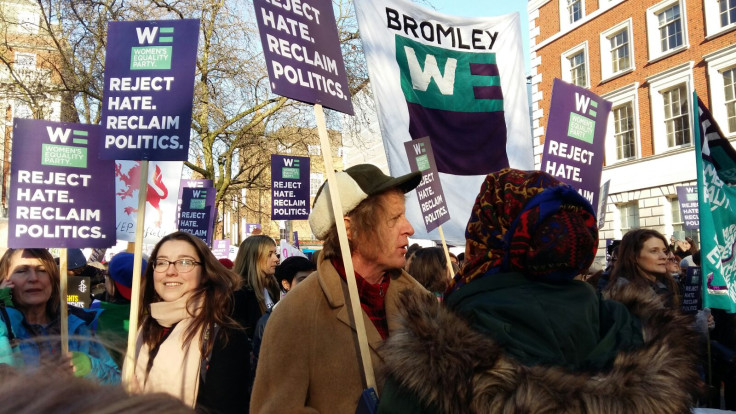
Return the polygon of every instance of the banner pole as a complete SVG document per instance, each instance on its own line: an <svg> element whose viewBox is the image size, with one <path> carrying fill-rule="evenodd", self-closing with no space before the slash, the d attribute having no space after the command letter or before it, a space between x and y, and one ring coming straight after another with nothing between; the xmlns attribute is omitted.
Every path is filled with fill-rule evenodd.
<svg viewBox="0 0 736 414"><path fill-rule="evenodd" d="M365 327L355 276L346 230L343 218L343 212L339 196L339 192L332 160L331 146L328 137L323 109L321 104L314 104L314 108L328 183L332 183L329 188L330 196L340 243L340 247L344 264L350 299L351 311L355 323L359 346L359 351L367 387L376 389L376 384Z"/></svg>
<svg viewBox="0 0 736 414"><path fill-rule="evenodd" d="M59 261L60 289L60 318L61 350L61 354L64 358L69 352L68 317L67 297L68 289L68 252L67 248L60 249Z"/></svg>
<svg viewBox="0 0 736 414"><path fill-rule="evenodd" d="M445 238L442 227L440 224L438 227L442 245L444 252L446 260L447 266L449 270L449 275L450 273L449 279L452 279L455 273L452 267L451 258L449 254L449 250L447 246Z"/></svg>
<svg viewBox="0 0 736 414"><path fill-rule="evenodd" d="M131 392L131 380L134 372L136 356L135 353L141 295L140 289L141 281L142 249L144 232L145 212L148 182L148 176L149 160L142 160L140 163L140 173L139 194L136 227L136 236L134 244L134 259L131 292L131 297L127 347L125 358L124 368L122 374L122 381L127 390Z"/></svg>

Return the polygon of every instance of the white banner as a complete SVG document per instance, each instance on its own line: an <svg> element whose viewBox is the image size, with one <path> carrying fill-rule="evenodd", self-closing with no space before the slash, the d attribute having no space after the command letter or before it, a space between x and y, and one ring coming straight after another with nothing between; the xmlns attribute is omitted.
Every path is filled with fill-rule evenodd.
<svg viewBox="0 0 736 414"><path fill-rule="evenodd" d="M149 244L155 244L164 236L177 230L176 215L183 163L179 161L150 161L148 169L148 185L146 201L146 209L144 243ZM138 198L140 182L140 162L117 160L115 164L116 224L116 235L117 239L131 242L135 241L136 223L138 207Z"/></svg>
<svg viewBox="0 0 736 414"><path fill-rule="evenodd" d="M471 209L485 175L509 166L527 170L533 169L533 151L519 19L518 13L495 17L465 18L444 15L403 0L355 0L358 20L390 171L395 176L409 173L410 169L404 149L404 142L429 135L452 219L441 227L449 244L465 244L464 232ZM413 237L438 240L438 231L426 232L419 207L414 192L407 195L407 215L416 232Z"/></svg>

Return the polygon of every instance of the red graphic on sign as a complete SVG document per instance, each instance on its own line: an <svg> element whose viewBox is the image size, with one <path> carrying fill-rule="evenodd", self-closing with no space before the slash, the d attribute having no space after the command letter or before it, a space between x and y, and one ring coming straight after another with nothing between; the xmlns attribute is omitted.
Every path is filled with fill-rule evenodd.
<svg viewBox="0 0 736 414"><path fill-rule="evenodd" d="M154 226L159 227L162 221L162 212L160 208L161 200L165 199L168 195L168 190L163 180L163 176L160 166L156 165L155 171L153 177L153 184L148 182L146 201L157 211L157 219ZM122 200L128 197L133 197L133 192L138 190L140 177L140 163L137 163L128 170L127 174L122 171L122 167L120 163L115 163L115 175L124 185L124 189L115 194ZM130 206L124 208L124 212L129 215L138 211L138 209Z"/></svg>

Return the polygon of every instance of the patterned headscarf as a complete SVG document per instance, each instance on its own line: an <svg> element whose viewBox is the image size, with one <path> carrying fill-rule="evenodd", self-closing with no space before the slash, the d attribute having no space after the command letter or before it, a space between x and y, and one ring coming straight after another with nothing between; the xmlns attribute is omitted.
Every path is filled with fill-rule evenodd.
<svg viewBox="0 0 736 414"><path fill-rule="evenodd" d="M487 176L474 205L466 230L466 263L448 287L448 295L474 279L505 271L518 271L533 279L551 282L569 280L590 266L594 258L598 243L597 223L590 203L569 186L542 171L522 171L514 169L505 169Z"/></svg>

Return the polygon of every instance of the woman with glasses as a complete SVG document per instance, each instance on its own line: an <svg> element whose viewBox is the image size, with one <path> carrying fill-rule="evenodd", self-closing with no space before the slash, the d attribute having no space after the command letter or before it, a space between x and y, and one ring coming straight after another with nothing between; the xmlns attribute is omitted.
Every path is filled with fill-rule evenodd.
<svg viewBox="0 0 736 414"><path fill-rule="evenodd" d="M197 237L185 232L175 232L164 237L153 249L142 282L143 295L141 309L132 388L141 392L165 392L177 397L190 407L217 413L243 412L249 404L250 374L250 344L242 328L244 295L239 291L242 281L238 276L224 267L214 256L204 242ZM125 364L132 363L129 357Z"/></svg>
<svg viewBox="0 0 736 414"><path fill-rule="evenodd" d="M277 247L273 239L265 235L254 235L245 239L240 246L234 264L233 271L243 277L245 285L244 289L248 298L247 303L248 322L245 326L248 337L252 340L256 324L262 315L276 304L280 297L280 289L275 277L276 267L279 263L280 257L277 252Z"/></svg>
<svg viewBox="0 0 736 414"><path fill-rule="evenodd" d="M675 281L668 271L667 265L668 261L669 248L664 236L656 230L646 229L633 229L625 234L617 250L617 260L611 272L610 280L604 292L609 297L617 300L625 289L642 289L650 292L659 298L666 307L673 308L679 308L679 290Z"/></svg>

